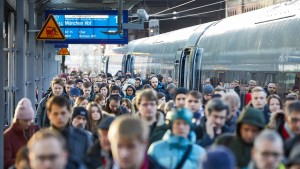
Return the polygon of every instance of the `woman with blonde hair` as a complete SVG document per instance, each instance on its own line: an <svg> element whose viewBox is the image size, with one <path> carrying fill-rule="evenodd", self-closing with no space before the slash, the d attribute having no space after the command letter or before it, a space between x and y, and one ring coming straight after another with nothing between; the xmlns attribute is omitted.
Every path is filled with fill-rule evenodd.
<svg viewBox="0 0 300 169"><path fill-rule="evenodd" d="M84 107L85 109L88 104L88 101L85 97L81 96L77 98L76 98L75 102L74 107L78 107L79 106L80 107Z"/></svg>
<svg viewBox="0 0 300 169"><path fill-rule="evenodd" d="M103 94L99 93L97 93L95 97L94 102L98 103L101 107L105 106L106 100L105 101L105 96Z"/></svg>
<svg viewBox="0 0 300 169"><path fill-rule="evenodd" d="M134 115L136 112L134 106L129 99L125 98L124 97L121 101L121 105L126 108L128 112L132 115Z"/></svg>
<svg viewBox="0 0 300 169"><path fill-rule="evenodd" d="M88 129L91 133L92 132L94 140L98 139L98 135L97 130L99 124L104 117L103 118L103 114L101 108L99 104L94 102L92 102L87 105L88 116L87 131Z"/></svg>

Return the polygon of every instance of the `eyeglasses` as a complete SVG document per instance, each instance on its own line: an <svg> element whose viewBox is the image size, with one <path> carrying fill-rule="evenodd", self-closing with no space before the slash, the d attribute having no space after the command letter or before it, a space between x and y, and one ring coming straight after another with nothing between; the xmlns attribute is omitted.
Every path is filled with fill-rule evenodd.
<svg viewBox="0 0 300 169"><path fill-rule="evenodd" d="M42 155L36 156L36 159L40 161L41 162L43 162L47 160L47 161L51 161L52 162L58 159L59 155L57 154L52 154L48 155Z"/></svg>
<svg viewBox="0 0 300 169"><path fill-rule="evenodd" d="M282 154L278 152L260 152L260 154L265 158L270 157L277 158L275 159L279 158Z"/></svg>

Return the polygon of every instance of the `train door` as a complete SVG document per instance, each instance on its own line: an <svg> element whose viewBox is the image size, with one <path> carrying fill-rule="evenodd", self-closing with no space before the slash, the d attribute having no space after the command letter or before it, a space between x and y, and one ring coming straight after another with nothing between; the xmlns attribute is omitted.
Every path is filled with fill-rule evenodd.
<svg viewBox="0 0 300 169"><path fill-rule="evenodd" d="M191 89L196 90L202 90L201 79L201 69L202 59L203 49L199 48L196 48L194 54L191 65Z"/></svg>
<svg viewBox="0 0 300 169"><path fill-rule="evenodd" d="M108 71L109 61L110 57L106 57L105 66L105 72L107 75Z"/></svg>
<svg viewBox="0 0 300 169"><path fill-rule="evenodd" d="M184 87L188 88L189 73L189 68L188 63L189 65L189 60L191 53L192 49L190 48L185 48L183 52L180 59L179 72L179 81L178 86L180 87Z"/></svg>
<svg viewBox="0 0 300 169"><path fill-rule="evenodd" d="M132 74L134 73L134 56L130 55L124 55L123 58L122 65L123 71L124 73L129 72Z"/></svg>
<svg viewBox="0 0 300 169"><path fill-rule="evenodd" d="M122 62L122 71L125 75L126 71L127 73L126 68L126 59L127 55L123 55Z"/></svg>
<svg viewBox="0 0 300 169"><path fill-rule="evenodd" d="M179 79L180 67L180 63L181 55L183 54L183 50L182 49L178 49L176 54L175 57L175 58L173 76L172 74L173 78L173 80L176 85L180 86L179 83Z"/></svg>

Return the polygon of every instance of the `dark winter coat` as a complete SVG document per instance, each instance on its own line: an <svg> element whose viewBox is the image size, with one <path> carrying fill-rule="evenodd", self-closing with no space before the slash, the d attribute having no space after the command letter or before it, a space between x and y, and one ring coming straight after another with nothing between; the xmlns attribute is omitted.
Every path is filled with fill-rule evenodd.
<svg viewBox="0 0 300 169"><path fill-rule="evenodd" d="M112 168L113 161L111 153L107 158L102 151L102 147L101 149L100 142L98 141L96 141L88 152L85 158L85 163L88 169L98 169L98 168L108 169ZM104 166L104 164L105 162L107 166ZM107 161L109 160L110 162Z"/></svg>
<svg viewBox="0 0 300 169"><path fill-rule="evenodd" d="M90 136L87 135L87 133L79 129L71 127L72 126L67 126L64 130L59 130L54 127L50 127L51 130L55 130L61 133L64 138L65 138L68 152L68 160L67 169L73 169L84 168L84 162L85 156L88 151L92 145L92 141Z"/></svg>
<svg viewBox="0 0 300 169"><path fill-rule="evenodd" d="M149 134L149 145L150 145L154 142L161 140L166 132L169 128L168 127L165 123L165 119L163 113L159 111L157 111L157 115L156 116L157 120L153 125L149 126L150 131ZM139 119L140 117L140 113L137 113L136 115Z"/></svg>
<svg viewBox="0 0 300 169"><path fill-rule="evenodd" d="M216 139L221 135L225 133L230 133L232 132L230 128L228 126L224 125L221 129L222 131L220 135L215 135L215 137L214 138L210 138L210 137L207 133L206 129L206 125L205 124L202 126L198 126L201 128L197 130L199 131L197 132L201 132L202 136L200 136L201 139L197 141L197 144L205 148L206 148L213 144L215 140Z"/></svg>
<svg viewBox="0 0 300 169"><path fill-rule="evenodd" d="M35 125L30 126L26 132L24 130L20 129L16 123L13 123L11 127L7 129L4 133L4 169L7 169L15 163L16 155L18 151L21 147L26 145L28 141L35 132L39 130L39 127Z"/></svg>
<svg viewBox="0 0 300 169"><path fill-rule="evenodd" d="M265 121L263 113L260 110L250 107L240 115L237 125L236 133L235 135L231 134L227 134L220 137L216 140L215 144L222 145L227 147L232 150L232 151L235 155L237 161L237 165L239 168L243 168L247 167L251 159L251 152L253 145L253 143L246 143L241 137L240 129L243 123L244 124L249 124L257 127L261 130L263 129L265 125Z"/></svg>
<svg viewBox="0 0 300 169"><path fill-rule="evenodd" d="M42 128L49 127L50 125L50 120L49 120L47 115L46 104L49 98L53 96L53 94L51 93L49 94L42 99L38 106L37 111L37 124ZM66 97L69 101L70 105L74 104L73 103L73 102L69 97L69 96L63 93L62 96Z"/></svg>

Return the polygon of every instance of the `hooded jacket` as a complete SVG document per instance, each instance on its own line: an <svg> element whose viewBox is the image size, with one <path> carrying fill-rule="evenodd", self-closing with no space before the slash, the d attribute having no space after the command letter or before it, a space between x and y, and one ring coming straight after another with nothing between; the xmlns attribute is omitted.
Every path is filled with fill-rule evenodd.
<svg viewBox="0 0 300 169"><path fill-rule="evenodd" d="M130 96L127 95L127 92L125 98L129 99L131 102L132 100L135 96L136 90L134 86L130 85L127 86L125 91L129 88L131 88L133 90L133 94Z"/></svg>
<svg viewBox="0 0 300 169"><path fill-rule="evenodd" d="M175 169L179 162L182 158L191 143L192 147L191 151L182 168L187 169L194 169L201 165L200 164L201 160L200 162L201 157L205 154L205 150L201 147L195 144L196 138L196 136L194 132L190 132L189 138L185 138L180 136L176 136L172 134L170 130L168 130L165 134L162 140L154 143L151 145L148 151L148 154L161 165L166 168L171 169Z"/></svg>
<svg viewBox="0 0 300 169"><path fill-rule="evenodd" d="M260 110L250 107L243 111L238 120L236 132L236 134L234 135L227 134L220 137L216 140L215 144L225 146L232 150L235 155L237 162L237 166L240 168L246 168L251 160L251 152L253 145L253 143L246 143L241 137L240 129L241 129L242 124L247 124L258 127L261 130L263 130L265 126L265 121L263 113Z"/></svg>

